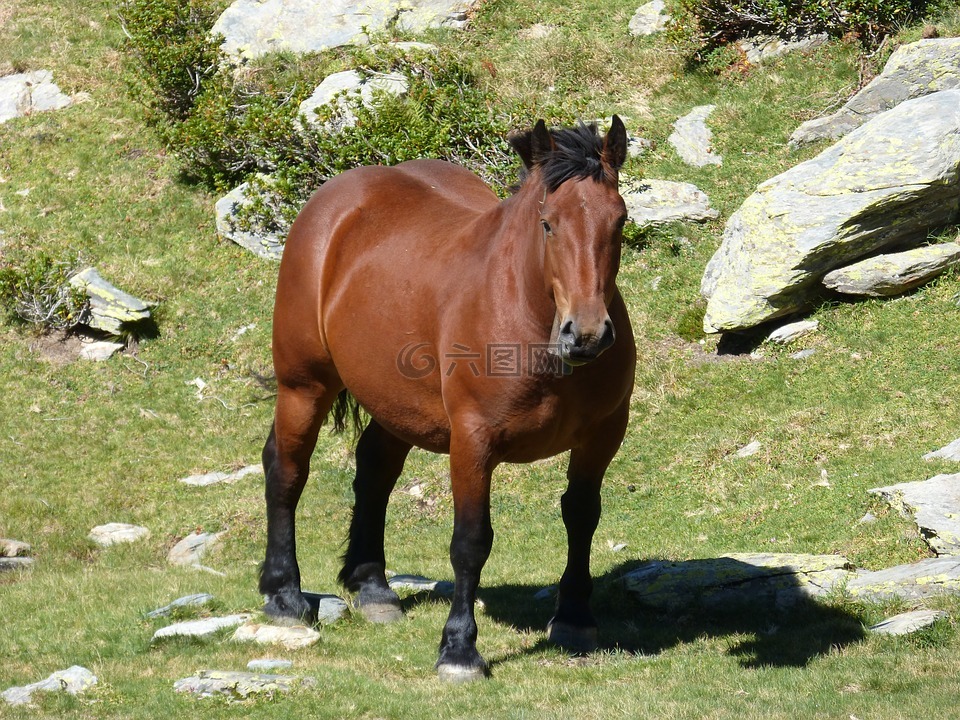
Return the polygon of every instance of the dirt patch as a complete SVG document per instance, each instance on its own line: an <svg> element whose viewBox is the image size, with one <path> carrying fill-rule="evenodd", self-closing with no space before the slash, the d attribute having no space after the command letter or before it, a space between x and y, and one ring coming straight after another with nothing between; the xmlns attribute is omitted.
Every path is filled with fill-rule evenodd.
<svg viewBox="0 0 960 720"><path fill-rule="evenodd" d="M61 333L49 333L30 340L29 347L30 351L37 354L43 359L58 367L64 366L78 360L82 344L81 338L75 335L68 335Z"/></svg>

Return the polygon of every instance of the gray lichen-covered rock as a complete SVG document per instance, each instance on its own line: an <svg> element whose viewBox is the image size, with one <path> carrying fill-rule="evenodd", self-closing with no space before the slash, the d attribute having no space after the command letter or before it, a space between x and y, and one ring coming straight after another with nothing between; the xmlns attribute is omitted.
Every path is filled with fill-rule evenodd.
<svg viewBox="0 0 960 720"><path fill-rule="evenodd" d="M476 0L353 0L237 0L220 15L211 32L225 37L221 48L227 55L235 58L250 59L272 52L309 53L346 45L363 45L369 43L369 34L377 34L392 25L404 32L420 32L431 27L462 27Z"/></svg>
<svg viewBox="0 0 960 720"><path fill-rule="evenodd" d="M960 437L938 450L923 455L923 459L928 461L939 460L943 460L960 461Z"/></svg>
<svg viewBox="0 0 960 720"><path fill-rule="evenodd" d="M107 523L93 528L88 535L89 539L102 547L107 547L118 544L135 542L150 537L150 532L148 528L126 523Z"/></svg>
<svg viewBox="0 0 960 720"><path fill-rule="evenodd" d="M349 604L337 595L306 592L303 592L304 597L311 607L317 618L317 622L322 625L329 625L337 622L344 618L349 612Z"/></svg>
<svg viewBox="0 0 960 720"><path fill-rule="evenodd" d="M712 133L706 125L706 118L716 109L714 105L697 106L687 114L675 122L673 133L668 137L668 141L686 163L698 167L709 165L722 165L722 158L713 152L712 145Z"/></svg>
<svg viewBox="0 0 960 720"><path fill-rule="evenodd" d="M960 559L953 557L939 557L876 571L860 571L850 578L843 587L851 597L875 601L883 601L893 599L918 600L935 596L945 593L960 593Z"/></svg>
<svg viewBox="0 0 960 720"><path fill-rule="evenodd" d="M107 360L126 346L122 343L117 343L106 341L97 341L95 342L83 343L79 355L80 359L97 362L102 362Z"/></svg>
<svg viewBox="0 0 960 720"><path fill-rule="evenodd" d="M189 607L198 607L207 604L214 599L214 595L207 593L198 593L181 597L162 607L146 613L145 617L150 618L165 617L171 614L177 609Z"/></svg>
<svg viewBox="0 0 960 720"><path fill-rule="evenodd" d="M630 220L640 226L657 225L678 221L688 221L701 222L716 218L719 212L711 207L709 197L694 184L646 178L639 181L621 180L621 194L626 204Z"/></svg>
<svg viewBox="0 0 960 720"><path fill-rule="evenodd" d="M243 699L251 696L264 694L270 696L278 692L287 692L295 688L312 686L316 682L311 678L301 678L292 676L211 670L205 670L196 675L178 680L174 685L175 691L195 695L202 698L222 695L235 699Z"/></svg>
<svg viewBox="0 0 960 720"><path fill-rule="evenodd" d="M90 319L85 323L90 327L115 335L122 335L125 329L150 318L150 304L143 301L117 288L105 280L94 267L89 267L75 274L69 281L72 286L81 290L87 295L90 301Z"/></svg>
<svg viewBox="0 0 960 720"><path fill-rule="evenodd" d="M24 686L9 688L0 694L6 702L12 705L21 705L30 703L35 692L66 692L72 695L76 695L88 690L97 684L97 677L87 669L81 666L76 665L64 670L55 672L44 680Z"/></svg>
<svg viewBox="0 0 960 720"><path fill-rule="evenodd" d="M0 124L14 118L40 112L59 109L69 106L73 100L62 92L52 81L52 73L46 69L0 77Z"/></svg>
<svg viewBox="0 0 960 720"><path fill-rule="evenodd" d="M215 204L216 226L218 234L221 238L235 243L249 250L260 257L271 260L277 260L281 258L286 235L278 233L264 232L254 232L240 229L236 227L235 218L238 208L245 207L251 203L252 199L249 195L250 183L244 182L229 192Z"/></svg>
<svg viewBox="0 0 960 720"><path fill-rule="evenodd" d="M898 636L910 634L933 624L940 620L948 617L947 612L935 610L917 610L898 614L870 627L870 631L879 634Z"/></svg>
<svg viewBox="0 0 960 720"><path fill-rule="evenodd" d="M197 531L183 538L169 551L167 559L170 564L181 566L197 566L206 553L210 551L218 542L223 533L210 533Z"/></svg>
<svg viewBox="0 0 960 720"><path fill-rule="evenodd" d="M823 45L829 41L829 37L825 32L807 37L792 39L783 39L776 36L758 36L738 41L737 45L744 54L748 63L755 65L760 65L789 53L810 50Z"/></svg>
<svg viewBox="0 0 960 720"><path fill-rule="evenodd" d="M925 481L902 483L880 488L871 489L869 492L883 497L896 509L906 517L913 517L926 541L938 555L960 555L960 474L945 474L936 476Z"/></svg>
<svg viewBox="0 0 960 720"><path fill-rule="evenodd" d="M788 344L813 333L819 328L819 323L815 320L808 320L790 323L782 326L772 331L768 337L768 340L777 344Z"/></svg>
<svg viewBox="0 0 960 720"><path fill-rule="evenodd" d="M825 286L839 293L860 296L885 297L898 295L920 286L960 263L960 242L950 242L926 246L903 252L878 255L827 273L823 280Z"/></svg>
<svg viewBox="0 0 960 720"><path fill-rule="evenodd" d="M781 606L790 606L801 600L822 595L850 575L850 562L842 556L762 553L750 554L730 554L717 558L683 561L650 561L631 571L623 577L626 586L640 602L656 607L678 607L697 601L709 605L725 605L766 600Z"/></svg>
<svg viewBox="0 0 960 720"><path fill-rule="evenodd" d="M628 28L631 35L638 36L648 36L663 31L667 26L672 17L666 11L666 5L664 0L654 0L641 6L636 10L629 23Z"/></svg>
<svg viewBox="0 0 960 720"><path fill-rule="evenodd" d="M727 222L721 246L707 265L700 290L708 300L704 322L706 332L746 329L803 309L818 292L825 273L887 248L923 241L929 231L956 221L960 204L960 90L949 90L908 101L864 124L823 153L760 185Z"/></svg>
<svg viewBox="0 0 960 720"><path fill-rule="evenodd" d="M405 94L408 88L407 78L399 73L369 73L362 75L353 69L328 75L307 99L300 104L298 112L307 126L317 127L316 113L317 109L333 102L337 103L337 117L322 128L334 132L356 125L357 119L351 108L351 102L359 102L369 109L375 107L377 94L397 96Z"/></svg>
<svg viewBox="0 0 960 720"><path fill-rule="evenodd" d="M841 137L873 117L907 100L936 92L960 87L960 37L922 40L898 48L889 59L883 71L835 113L803 123L792 135L789 143L794 146L821 139L835 139Z"/></svg>

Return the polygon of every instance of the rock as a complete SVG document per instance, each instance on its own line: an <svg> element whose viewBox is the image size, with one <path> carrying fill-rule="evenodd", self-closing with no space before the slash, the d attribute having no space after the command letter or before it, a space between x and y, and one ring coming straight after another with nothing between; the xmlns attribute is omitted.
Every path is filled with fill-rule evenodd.
<svg viewBox="0 0 960 720"><path fill-rule="evenodd" d="M812 348L809 348L790 354L789 358L796 360L804 360L816 354L816 350Z"/></svg>
<svg viewBox="0 0 960 720"><path fill-rule="evenodd" d="M107 523L93 528L88 535L89 539L102 547L108 547L116 544L133 542L150 536L150 531L145 527L123 523Z"/></svg>
<svg viewBox="0 0 960 720"><path fill-rule="evenodd" d="M960 90L951 90L908 101L863 125L823 153L761 184L727 222L720 247L708 264L701 283L701 292L708 300L703 326L707 332L747 329L805 308L820 293L820 282L827 273L882 250L924 241L929 231L956 221L960 207Z"/></svg>
<svg viewBox="0 0 960 720"><path fill-rule="evenodd" d="M823 45L829 41L829 37L825 32L807 37L787 40L774 36L758 36L737 41L737 46L744 54L748 63L755 65L760 65L791 52L810 50Z"/></svg>
<svg viewBox="0 0 960 720"><path fill-rule="evenodd" d="M721 156L714 154L711 147L712 133L705 124L706 118L715 110L715 105L704 105L695 108L685 116L677 120L674 126L674 132L668 137L668 141L686 163L698 167L702 167L706 165L723 165Z"/></svg>
<svg viewBox="0 0 960 720"><path fill-rule="evenodd" d="M316 682L312 679L281 675L205 670L196 675L178 680L174 685L175 692L188 693L203 698L222 695L235 699L243 699L253 695L264 694L270 696L278 692L287 692L298 687L312 686Z"/></svg>
<svg viewBox="0 0 960 720"><path fill-rule="evenodd" d="M80 358L85 360L96 361L105 361L124 348L125 344L105 341L97 341L99 342L84 343L80 351Z"/></svg>
<svg viewBox="0 0 960 720"><path fill-rule="evenodd" d="M655 143L651 140L642 137L628 136L627 153L629 157L636 158L641 156L654 147Z"/></svg>
<svg viewBox="0 0 960 720"><path fill-rule="evenodd" d="M870 627L869 630L875 633L896 636L910 634L933 624L939 620L948 617L947 612L934 610L916 610L909 612L905 612L886 619Z"/></svg>
<svg viewBox="0 0 960 720"><path fill-rule="evenodd" d="M693 184L653 179L644 179L640 181L622 181L621 194L627 206L630 220L640 226L659 225L677 221L690 221L701 222L718 217L718 211L710 207L709 197Z"/></svg>
<svg viewBox="0 0 960 720"><path fill-rule="evenodd" d="M259 644L276 644L291 650L311 646L320 640L320 633L313 629L302 625L288 626L248 623L237 628L231 640L242 642L255 642Z"/></svg>
<svg viewBox="0 0 960 720"><path fill-rule="evenodd" d="M317 622L322 625L329 625L339 621L349 613L349 604L337 595L303 592L304 597L310 605L317 618Z"/></svg>
<svg viewBox="0 0 960 720"><path fill-rule="evenodd" d="M0 538L0 557L14 558L28 555L31 551L31 547L28 543L11 539Z"/></svg>
<svg viewBox="0 0 960 720"><path fill-rule="evenodd" d="M880 297L895 296L916 288L960 263L960 242L950 242L920 247L909 251L875 256L826 274L823 280L825 286L837 292L850 295Z"/></svg>
<svg viewBox="0 0 960 720"><path fill-rule="evenodd" d="M635 12L629 23L628 28L631 35L636 36L648 36L663 31L667 26L672 17L666 11L666 5L664 0L654 0L639 7Z"/></svg>
<svg viewBox="0 0 960 720"><path fill-rule="evenodd" d="M924 455L922 459L929 461L940 459L956 461L960 461L960 437L942 448L936 451L931 452Z"/></svg>
<svg viewBox="0 0 960 720"><path fill-rule="evenodd" d="M64 108L71 104L71 98L63 93L52 81L52 72L44 70L8 75L0 78L0 125L11 119L36 113Z"/></svg>
<svg viewBox="0 0 960 720"><path fill-rule="evenodd" d="M872 513L868 512L857 521L857 524L868 524L876 522L877 518Z"/></svg>
<svg viewBox="0 0 960 720"><path fill-rule="evenodd" d="M75 665L67 669L55 672L44 680L26 686L12 687L0 694L10 705L19 705L31 703L33 692L65 692L74 695L84 692L97 684L97 677L87 669L81 666Z"/></svg>
<svg viewBox="0 0 960 720"><path fill-rule="evenodd" d="M321 128L316 118L317 109L333 102L337 103L337 116L321 127L328 132L335 132L356 125L357 119L351 108L351 103L358 102L367 108L374 108L377 94L399 96L407 93L408 85L406 77L399 73L369 73L363 76L355 70L347 70L327 76L307 99L299 105L299 114L307 127Z"/></svg>
<svg viewBox="0 0 960 720"><path fill-rule="evenodd" d="M232 190L215 203L217 234L223 239L238 244L262 258L270 260L279 260L282 255L283 247L286 237L284 233L256 232L238 229L235 225L234 219L239 208L245 207L251 203L253 199L247 194L250 190L250 182L245 182Z"/></svg>
<svg viewBox="0 0 960 720"><path fill-rule="evenodd" d="M755 455L763 447L759 441L752 441L735 452L734 456L738 458L746 458Z"/></svg>
<svg viewBox="0 0 960 720"><path fill-rule="evenodd" d="M938 557L872 572L868 571L859 571L846 582L844 589L851 597L874 601L884 601L897 598L912 601L936 596L945 593L960 593L960 559L953 557Z"/></svg>
<svg viewBox="0 0 960 720"><path fill-rule="evenodd" d="M778 344L788 344L796 340L806 336L814 332L818 329L819 325L818 321L814 320L791 323L780 327L771 332L767 339L772 342Z"/></svg>
<svg viewBox="0 0 960 720"><path fill-rule="evenodd" d="M228 628L233 628L246 622L252 617L248 614L235 614L227 616L207 618L180 622L158 629L153 636L152 641L172 637L192 637L199 638L208 637Z"/></svg>
<svg viewBox="0 0 960 720"><path fill-rule="evenodd" d="M248 671L252 672L259 673L290 669L293 665L293 661L278 659L255 659L248 662L247 667Z"/></svg>
<svg viewBox="0 0 960 720"><path fill-rule="evenodd" d="M215 546L224 533L209 533L197 531L187 536L180 541L169 551L167 559L170 564L181 566L199 566L201 558Z"/></svg>
<svg viewBox="0 0 960 720"><path fill-rule="evenodd" d="M518 38L522 40L538 40L547 38L555 31L557 26L550 24L537 23L527 28L521 29L517 34Z"/></svg>
<svg viewBox="0 0 960 720"><path fill-rule="evenodd" d="M763 600L773 602L779 606L790 606L801 600L823 595L831 590L835 584L849 576L851 565L846 558L836 555L818 555L756 553L725 555L719 558L683 561L656 560L647 562L622 576L626 586L640 602L656 607L673 608L697 601L710 605L726 605Z"/></svg>
<svg viewBox="0 0 960 720"><path fill-rule="evenodd" d="M545 601L552 600L557 596L558 586L549 586L541 589L534 594L533 598L538 601Z"/></svg>
<svg viewBox="0 0 960 720"><path fill-rule="evenodd" d="M143 301L117 288L102 278L98 271L91 266L70 277L70 284L86 293L90 301L90 318L86 323L89 327L115 335L121 335L128 326L150 319L150 305Z"/></svg>
<svg viewBox="0 0 960 720"><path fill-rule="evenodd" d="M838 139L880 113L891 109L904 101L945 90L960 88L960 38L924 39L898 48L889 59L883 71L835 113L803 123L791 136L790 145L795 146L822 139Z"/></svg>
<svg viewBox="0 0 960 720"><path fill-rule="evenodd" d="M176 609L187 607L196 607L205 605L214 599L214 595L207 593L198 593L184 596L175 600L167 605L149 612L144 615L148 618L167 617Z"/></svg>
<svg viewBox="0 0 960 720"><path fill-rule="evenodd" d="M468 13L477 0L352 0L236 0L218 18L211 31L213 35L220 34L225 38L221 48L232 59L252 59L271 52L310 53L347 45L366 45L370 36L392 29L414 33L433 27L464 27Z"/></svg>
<svg viewBox="0 0 960 720"><path fill-rule="evenodd" d="M19 570L26 570L31 568L34 562L33 558L25 557L4 557L0 556L0 572Z"/></svg>
<svg viewBox="0 0 960 720"><path fill-rule="evenodd" d="M944 475L936 476L925 481L902 483L880 488L870 489L870 493L881 495L896 509L906 517L912 516L925 540L938 555L960 555L960 474Z"/></svg>
<svg viewBox="0 0 960 720"><path fill-rule="evenodd" d="M195 486L206 486L221 483L232 483L250 475L258 474L262 476L263 472L262 466L258 464L246 466L236 471L230 473L224 472L212 472L204 474L188 476L179 480L185 484Z"/></svg>
<svg viewBox="0 0 960 720"><path fill-rule="evenodd" d="M452 596L454 589L454 583L449 581L436 581L417 575L396 575L388 579L389 586L394 590L403 590L415 592L430 592L440 596Z"/></svg>

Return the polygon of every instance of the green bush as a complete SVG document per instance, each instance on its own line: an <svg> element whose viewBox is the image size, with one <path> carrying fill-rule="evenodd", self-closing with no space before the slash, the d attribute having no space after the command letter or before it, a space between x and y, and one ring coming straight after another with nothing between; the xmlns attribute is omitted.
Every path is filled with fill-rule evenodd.
<svg viewBox="0 0 960 720"><path fill-rule="evenodd" d="M55 258L44 252L28 254L21 258L3 257L0 261L0 307L8 317L49 330L68 330L85 321L89 311L89 300L83 291L70 285L69 280L76 270L77 262Z"/></svg>
<svg viewBox="0 0 960 720"><path fill-rule="evenodd" d="M730 3L717 0L677 0L677 12L669 34L675 43L690 50L697 61L707 62L715 51L738 39L759 35L774 35L784 38L791 38L826 33L834 37L855 35L866 48L874 48L888 35L901 26L922 16L931 3L925 0L739 0Z"/></svg>

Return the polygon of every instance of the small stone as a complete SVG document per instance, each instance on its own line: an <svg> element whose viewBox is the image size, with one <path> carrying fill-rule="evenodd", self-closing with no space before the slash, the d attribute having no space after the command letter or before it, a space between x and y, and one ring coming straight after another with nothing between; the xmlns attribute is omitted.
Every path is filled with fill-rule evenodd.
<svg viewBox="0 0 960 720"><path fill-rule="evenodd" d="M926 610L917 610L896 615L868 628L875 633L896 636L909 634L929 626L941 619L949 617L945 611Z"/></svg>
<svg viewBox="0 0 960 720"><path fill-rule="evenodd" d="M923 457L924 460L931 461L940 459L941 460L960 461L960 439L957 439L940 449L926 454Z"/></svg>
<svg viewBox="0 0 960 720"><path fill-rule="evenodd" d="M556 26L551 24L537 23L527 28L521 29L517 34L518 38L522 40L535 40L544 39L548 37L556 30Z"/></svg>
<svg viewBox="0 0 960 720"><path fill-rule="evenodd" d="M0 556L0 572L7 571L22 570L26 570L31 568L34 562L33 558L25 557L6 557Z"/></svg>
<svg viewBox="0 0 960 720"><path fill-rule="evenodd" d="M250 672L261 673L289 669L293 666L293 662L289 660L262 658L264 659L255 659L248 662L247 668Z"/></svg>
<svg viewBox="0 0 960 720"><path fill-rule="evenodd" d="M876 522L877 518L872 513L868 512L857 521L857 524L868 524Z"/></svg>
<svg viewBox="0 0 960 720"><path fill-rule="evenodd" d="M243 699L253 695L264 694L271 696L277 692L287 692L296 687L313 685L315 681L309 678L301 678L289 676L253 673L207 670L190 677L179 680L173 685L176 692L187 693L203 698L222 695L235 699Z"/></svg>
<svg viewBox="0 0 960 720"><path fill-rule="evenodd" d="M671 17L666 11L666 5L664 0L654 0L639 7L635 12L629 23L628 28L631 35L636 36L648 36L663 31L667 26Z"/></svg>
<svg viewBox="0 0 960 720"><path fill-rule="evenodd" d="M646 178L640 180L621 178L621 194L626 204L630 221L640 226L660 225L676 221L686 221L701 222L718 217L718 211L710 207L710 201L708 196L691 183L678 182Z"/></svg>
<svg viewBox="0 0 960 720"><path fill-rule="evenodd" d="M651 140L644 138L632 136L628 138L627 153L629 157L636 158L641 156L654 147L655 143Z"/></svg>
<svg viewBox="0 0 960 720"><path fill-rule="evenodd" d="M105 341L84 344L81 349L80 354L81 359L100 362L107 360L126 346L121 343L116 343Z"/></svg>
<svg viewBox="0 0 960 720"><path fill-rule="evenodd" d="M544 601L549 600L555 597L557 590L557 586L550 586L543 588L534 594L533 598L538 601Z"/></svg>
<svg viewBox="0 0 960 720"><path fill-rule="evenodd" d="M749 457L756 454L763 447L759 441L752 441L738 450L734 453L735 457L742 458Z"/></svg>
<svg viewBox="0 0 960 720"><path fill-rule="evenodd" d="M123 523L110 523L93 528L87 537L102 547L108 547L116 544L133 542L150 536L150 531L146 527Z"/></svg>
<svg viewBox="0 0 960 720"><path fill-rule="evenodd" d="M772 342L779 344L787 344L801 338L809 335L817 330L819 326L818 320L806 320L787 324L780 327L771 332L767 339Z"/></svg>
<svg viewBox="0 0 960 720"><path fill-rule="evenodd" d="M417 575L396 575L387 580L390 587L395 590L404 590L416 592L430 592L436 595L443 596L449 596L453 594L454 584L449 581L436 581Z"/></svg>
<svg viewBox="0 0 960 720"><path fill-rule="evenodd" d="M56 84L52 82L52 73L46 69L31 72L7 75L0 78L0 125L13 118L32 114L37 112L61 109L71 104L70 97L62 93Z"/></svg>
<svg viewBox="0 0 960 720"><path fill-rule="evenodd" d="M0 538L0 556L11 558L24 556L29 554L31 547L28 543L11 539Z"/></svg>
<svg viewBox="0 0 960 720"><path fill-rule="evenodd" d="M250 475L263 473L262 465L256 464L243 467L239 470L230 473L224 472L214 472L198 475L193 475L179 480L185 484L195 486L205 486L220 483L232 483Z"/></svg>
<svg viewBox="0 0 960 720"><path fill-rule="evenodd" d="M789 358L796 360L804 360L809 358L813 356L816 352L816 350L812 348L809 348L790 354Z"/></svg>
<svg viewBox="0 0 960 720"><path fill-rule="evenodd" d="M314 644L320 640L320 633L313 629L302 625L290 626L281 626L252 623L248 623L237 628L231 639L238 642L255 642L259 644L276 644L291 650L307 647Z"/></svg>
<svg viewBox="0 0 960 720"><path fill-rule="evenodd" d="M608 539L607 545L610 550L615 553L620 552L628 546L627 543L621 542L616 542Z"/></svg>
<svg viewBox="0 0 960 720"><path fill-rule="evenodd" d="M223 533L207 533L198 531L187 536L177 543L170 551L167 558L169 563L180 566L200 566L200 559L216 545Z"/></svg>
<svg viewBox="0 0 960 720"><path fill-rule="evenodd" d="M703 167L707 165L722 165L722 157L713 153L711 142L712 138L712 133L706 125L706 119L715 108L714 104L694 107L689 113L675 122L674 127L674 132L668 137L668 141L686 163L698 167Z"/></svg>
<svg viewBox="0 0 960 720"><path fill-rule="evenodd" d="M21 705L30 703L34 692L66 692L72 695L76 695L85 691L97 684L97 677L87 669L81 666L74 665L65 670L55 672L43 681L20 687L12 687L0 694L10 705Z"/></svg>
<svg viewBox="0 0 960 720"><path fill-rule="evenodd" d="M143 301L117 288L102 278L96 268L89 267L73 275L69 281L70 285L84 292L90 300L90 318L86 324L90 327L115 335L121 335L131 325L150 319L150 305Z"/></svg>
<svg viewBox="0 0 960 720"><path fill-rule="evenodd" d="M235 627L249 620L251 616L247 614L237 614L228 616L207 618L180 622L158 629L153 636L153 640L179 636L186 637L208 637L224 629Z"/></svg>
<svg viewBox="0 0 960 720"><path fill-rule="evenodd" d="M317 617L317 621L322 625L329 625L339 621L349 613L349 604L337 595L303 592L304 597L311 606Z"/></svg>
<svg viewBox="0 0 960 720"><path fill-rule="evenodd" d="M185 596L177 599L165 606L146 613L145 617L149 618L164 617L169 616L175 609L187 607L196 607L205 605L214 599L214 595L207 593L200 593Z"/></svg>

